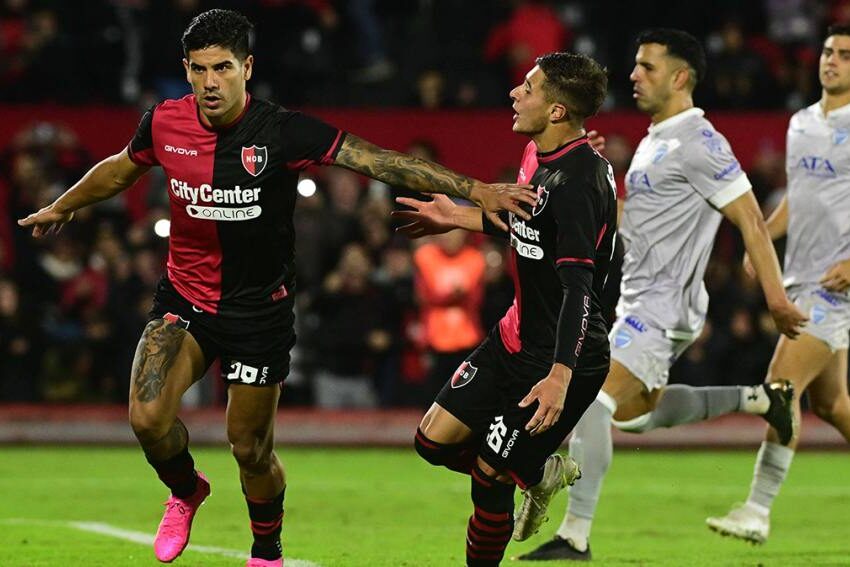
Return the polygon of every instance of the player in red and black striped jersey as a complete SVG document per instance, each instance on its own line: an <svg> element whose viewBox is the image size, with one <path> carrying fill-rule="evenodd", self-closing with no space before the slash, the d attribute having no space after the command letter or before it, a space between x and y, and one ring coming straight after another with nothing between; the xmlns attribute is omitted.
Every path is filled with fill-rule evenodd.
<svg viewBox="0 0 850 567"><path fill-rule="evenodd" d="M152 166L162 166L167 177L172 219L167 272L156 293L150 319L141 337L133 365L130 398L130 422L147 458L171 493L154 545L156 556L165 563L173 560L185 549L195 511L209 493L209 482L196 470L188 448L188 432L177 416L182 395L200 377L215 358L221 358L224 379L228 382L227 433L239 468L254 537L249 567L282 566L281 533L285 479L282 465L273 450L273 426L282 382L289 369L289 350L294 342L292 294L295 286L293 212L299 171L311 164L338 165L396 186L469 198L489 212L494 223L502 224L495 213L503 209L531 218L520 207L520 202L535 203L535 194L517 185L486 185L426 161L385 150L310 117L249 96L245 88L254 68L250 44L253 25L239 13L213 9L194 18L183 35L184 65L193 95L163 102L146 113L127 149L100 162L54 203L18 222L39 237L60 229L78 209L114 196L129 187Z"/></svg>
<svg viewBox="0 0 850 567"><path fill-rule="evenodd" d="M605 96L607 81L605 71L589 57L555 52L539 58L523 84L510 91L515 114L514 131L532 137L523 156L517 182L531 183L539 195L528 220L509 213L515 301L487 339L470 355L444 387L422 421L414 442L418 451L429 462L471 474L474 511L467 528L467 564L473 566L498 565L512 532L515 540L525 540L541 526L549 499L578 475L577 465L554 453L599 392L609 368L609 344L601 300L614 249L617 227L616 190L611 166L590 146L582 123L596 112ZM413 237L439 233L458 228L500 234L479 208L458 206L439 196L430 202L399 198L414 210L395 213L411 222L399 229ZM525 492L524 500L513 525L513 495L516 484Z"/></svg>

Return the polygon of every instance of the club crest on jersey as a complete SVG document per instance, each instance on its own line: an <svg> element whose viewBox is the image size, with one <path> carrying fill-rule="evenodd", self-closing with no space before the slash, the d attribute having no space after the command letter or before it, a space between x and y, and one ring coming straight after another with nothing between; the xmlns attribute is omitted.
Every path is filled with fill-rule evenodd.
<svg viewBox="0 0 850 567"><path fill-rule="evenodd" d="M810 317L812 321L815 325L819 325L824 322L827 317L827 312L826 308L820 305L816 305L811 308Z"/></svg>
<svg viewBox="0 0 850 567"><path fill-rule="evenodd" d="M255 177L261 174L265 167L268 160L267 150L267 146L260 147L253 145L249 147L242 147L241 152L241 159L243 166L248 173Z"/></svg>
<svg viewBox="0 0 850 567"><path fill-rule="evenodd" d="M474 366L468 361L464 361L455 372L451 379L451 387L454 389L462 387L471 382L477 372L478 368Z"/></svg>
<svg viewBox="0 0 850 567"><path fill-rule="evenodd" d="M615 347L623 349L628 348L631 344L633 340L633 336L630 332L626 330L621 328L615 334L614 339L614 343Z"/></svg>
<svg viewBox="0 0 850 567"><path fill-rule="evenodd" d="M537 187L537 201L532 211L532 216L537 216L544 208L548 202L549 196L549 192L543 185Z"/></svg>
<svg viewBox="0 0 850 567"><path fill-rule="evenodd" d="M836 128L833 133L833 141L835 145L840 145L847 141L850 136L850 131L845 128Z"/></svg>

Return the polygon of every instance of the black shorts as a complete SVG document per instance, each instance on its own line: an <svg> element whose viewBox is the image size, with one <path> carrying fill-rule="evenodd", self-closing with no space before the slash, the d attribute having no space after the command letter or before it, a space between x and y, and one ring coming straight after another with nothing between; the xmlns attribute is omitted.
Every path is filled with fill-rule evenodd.
<svg viewBox="0 0 850 567"><path fill-rule="evenodd" d="M207 367L216 358L220 358L222 378L227 382L260 386L282 383L289 373L290 351L295 342L293 302L291 295L280 302L280 311L251 318L228 318L205 312L196 307L178 293L165 276L160 280L148 320L164 319L187 330L201 347Z"/></svg>
<svg viewBox="0 0 850 567"><path fill-rule="evenodd" d="M517 405L538 381L546 377L551 369L551 365L522 359L521 354L512 355L503 347L497 326L475 351L461 365L437 396L436 402L474 431L475 442L480 443L479 456L497 471L509 474L521 488L539 479L539 472L549 455L555 452L596 397L604 382L608 372L610 359L607 339L586 342L578 366L573 373L561 417L549 430L535 436L530 435L524 428L538 408L537 402L523 409Z"/></svg>

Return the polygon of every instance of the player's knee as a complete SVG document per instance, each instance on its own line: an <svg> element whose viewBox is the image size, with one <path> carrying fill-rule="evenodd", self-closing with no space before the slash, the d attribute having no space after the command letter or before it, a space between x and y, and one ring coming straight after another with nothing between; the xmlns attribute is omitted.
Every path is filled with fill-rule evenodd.
<svg viewBox="0 0 850 567"><path fill-rule="evenodd" d="M154 408L149 405L131 404L130 409L130 423L135 435L142 445L148 445L154 443L167 435L172 425L173 420L164 419L163 413Z"/></svg>
<svg viewBox="0 0 850 567"><path fill-rule="evenodd" d="M263 443L257 437L243 437L231 441L231 451L240 468L244 471L248 472L265 470L270 462L271 451L266 449Z"/></svg>
<svg viewBox="0 0 850 567"><path fill-rule="evenodd" d="M414 445L415 449L422 459L435 466L446 466L457 460L461 451L460 445L450 445L442 444L432 440L425 436L421 429L418 429L414 441Z"/></svg>

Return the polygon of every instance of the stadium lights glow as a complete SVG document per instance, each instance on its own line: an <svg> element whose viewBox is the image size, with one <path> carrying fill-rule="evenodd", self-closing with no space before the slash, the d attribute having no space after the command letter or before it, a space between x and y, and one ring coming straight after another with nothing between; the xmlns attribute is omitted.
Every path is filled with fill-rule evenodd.
<svg viewBox="0 0 850 567"><path fill-rule="evenodd" d="M154 231L156 235L162 238L168 237L170 233L170 220L166 219L160 219L155 222L154 227Z"/></svg>
<svg viewBox="0 0 850 567"><path fill-rule="evenodd" d="M297 190L300 195L304 197L310 197L314 195L316 191L317 187L316 182L309 178L304 178L299 181L297 186Z"/></svg>

